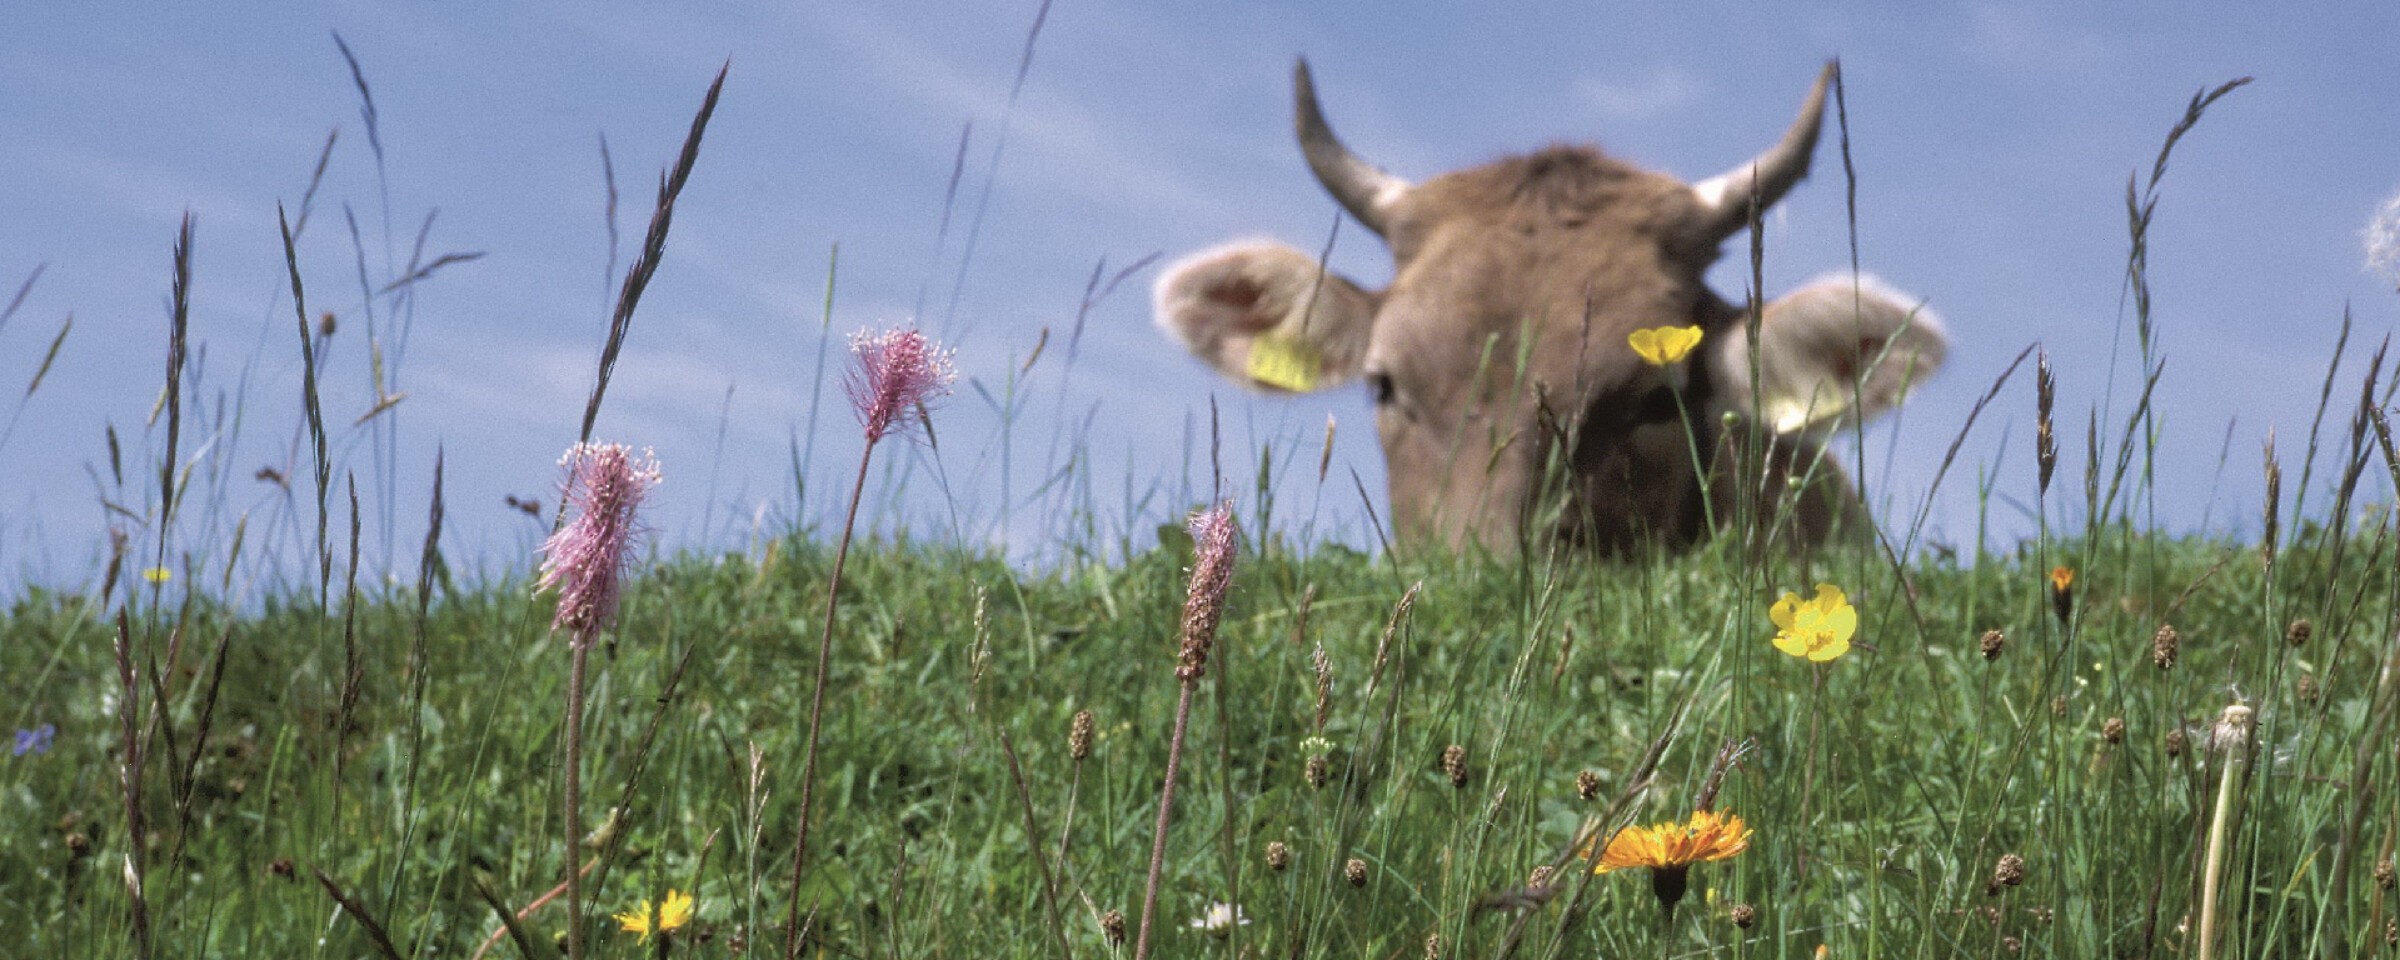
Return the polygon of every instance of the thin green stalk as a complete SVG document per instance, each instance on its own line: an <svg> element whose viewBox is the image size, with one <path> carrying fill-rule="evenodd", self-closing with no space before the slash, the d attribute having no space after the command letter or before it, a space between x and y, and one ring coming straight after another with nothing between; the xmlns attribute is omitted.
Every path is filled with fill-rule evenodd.
<svg viewBox="0 0 2400 960"><path fill-rule="evenodd" d="M826 607L811 695L800 810L790 892L787 907L790 924L787 933L786 956L795 959L799 954L801 923L799 908L800 889L808 847L815 778L818 762L822 711L842 576L876 440L871 435L860 459L859 467L846 512L842 538L838 542L835 562L828 581Z"/></svg>

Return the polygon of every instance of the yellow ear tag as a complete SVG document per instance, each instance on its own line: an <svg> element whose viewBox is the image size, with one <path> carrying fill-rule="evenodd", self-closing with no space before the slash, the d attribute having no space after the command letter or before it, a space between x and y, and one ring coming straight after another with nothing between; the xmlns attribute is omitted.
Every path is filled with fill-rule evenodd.
<svg viewBox="0 0 2400 960"><path fill-rule="evenodd" d="M1320 382L1323 361L1317 350L1304 341L1276 336L1260 336L1251 343L1247 364L1247 374L1252 380L1265 385L1292 392L1306 392L1315 390Z"/></svg>

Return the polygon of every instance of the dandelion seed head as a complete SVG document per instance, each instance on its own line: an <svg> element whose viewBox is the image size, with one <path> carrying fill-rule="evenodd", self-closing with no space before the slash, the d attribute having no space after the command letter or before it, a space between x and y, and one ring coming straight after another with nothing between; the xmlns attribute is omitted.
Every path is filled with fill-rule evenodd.
<svg viewBox="0 0 2400 960"><path fill-rule="evenodd" d="M2367 266L2392 284L2400 285L2400 194L2396 194L2380 205L2362 234Z"/></svg>

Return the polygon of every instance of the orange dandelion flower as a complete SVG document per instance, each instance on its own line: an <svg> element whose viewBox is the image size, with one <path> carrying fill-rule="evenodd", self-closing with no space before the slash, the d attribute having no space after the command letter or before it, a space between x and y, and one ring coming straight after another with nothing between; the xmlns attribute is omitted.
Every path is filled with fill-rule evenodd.
<svg viewBox="0 0 2400 960"><path fill-rule="evenodd" d="M1630 827L1620 830L1594 860L1593 873L1600 874L1635 867L1650 869L1654 894L1670 914L1687 889L1688 868L1695 863L1728 859L1746 850L1751 831L1736 814L1696 810L1685 823L1666 822L1647 827Z"/></svg>
<svg viewBox="0 0 2400 960"><path fill-rule="evenodd" d="M2077 571L2061 564L2050 571L2049 580L2054 611L2062 627L2068 626L2071 622L2074 606L2074 583Z"/></svg>

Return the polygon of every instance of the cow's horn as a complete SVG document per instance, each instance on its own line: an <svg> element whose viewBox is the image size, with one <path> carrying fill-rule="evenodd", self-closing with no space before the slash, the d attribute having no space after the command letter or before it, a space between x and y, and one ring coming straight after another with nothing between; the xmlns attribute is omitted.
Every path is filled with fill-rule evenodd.
<svg viewBox="0 0 2400 960"><path fill-rule="evenodd" d="M1411 188L1407 181L1382 170L1350 151L1334 134L1322 116L1307 63L1304 58L1297 63L1295 77L1296 129L1302 150L1314 174L1326 190L1361 223L1378 234L1383 234L1391 207Z"/></svg>
<svg viewBox="0 0 2400 960"><path fill-rule="evenodd" d="M1793 186L1807 175L1818 136L1828 87L1839 77L1839 60L1827 62L1796 119L1780 141L1750 161L1694 185L1693 190L1705 211L1704 227L1711 238L1722 239L1747 226L1752 214L1751 199L1755 195L1759 212L1773 205Z"/></svg>

